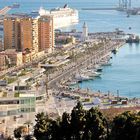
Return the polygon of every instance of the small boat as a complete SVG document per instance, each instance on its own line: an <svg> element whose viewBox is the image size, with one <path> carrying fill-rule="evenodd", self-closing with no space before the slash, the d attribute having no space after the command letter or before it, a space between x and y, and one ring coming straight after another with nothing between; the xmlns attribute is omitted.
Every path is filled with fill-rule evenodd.
<svg viewBox="0 0 140 140"><path fill-rule="evenodd" d="M90 77L83 74L76 74L75 77L75 79L79 81L84 81L92 79Z"/></svg>
<svg viewBox="0 0 140 140"><path fill-rule="evenodd" d="M77 84L79 82L77 81L70 81L72 82L67 82L66 85L68 86L72 86Z"/></svg>
<svg viewBox="0 0 140 140"><path fill-rule="evenodd" d="M107 61L101 61L101 66L111 66L113 64L111 62Z"/></svg>
<svg viewBox="0 0 140 140"><path fill-rule="evenodd" d="M97 65L95 65L94 68L95 71L98 72L102 72L103 68L101 66Z"/></svg>
<svg viewBox="0 0 140 140"><path fill-rule="evenodd" d="M118 50L117 48L115 49L113 49L112 52L114 54L116 54Z"/></svg>
<svg viewBox="0 0 140 140"><path fill-rule="evenodd" d="M102 74L98 72L94 72L96 71L89 69L87 69L80 72L87 76L91 77L93 79L94 77L98 77Z"/></svg>
<svg viewBox="0 0 140 140"><path fill-rule="evenodd" d="M101 68L99 68L95 71L98 72L102 72L103 69Z"/></svg>
<svg viewBox="0 0 140 140"><path fill-rule="evenodd" d="M131 35L126 39L126 43L139 43L140 41L140 40L139 36L135 36Z"/></svg>

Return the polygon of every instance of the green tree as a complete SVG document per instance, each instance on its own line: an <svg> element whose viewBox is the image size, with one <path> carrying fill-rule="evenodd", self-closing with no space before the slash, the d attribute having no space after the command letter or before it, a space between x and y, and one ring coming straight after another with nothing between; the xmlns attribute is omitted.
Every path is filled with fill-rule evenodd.
<svg viewBox="0 0 140 140"><path fill-rule="evenodd" d="M78 104L73 108L71 115L71 125L72 139L77 140L78 140L82 139L84 127L85 127L85 120L86 122L85 117L86 111L84 110L82 105L81 102L76 103Z"/></svg>
<svg viewBox="0 0 140 140"><path fill-rule="evenodd" d="M24 140L36 140L36 138L35 137L31 135L28 135L24 137Z"/></svg>
<svg viewBox="0 0 140 140"><path fill-rule="evenodd" d="M114 118L113 123L111 134L111 140L119 140L117 139L122 140L126 139L129 140L136 140L140 139L140 134L139 136L140 130L140 115L129 111L128 111L126 112L125 112L119 115Z"/></svg>
<svg viewBox="0 0 140 140"><path fill-rule="evenodd" d="M25 127L23 126L21 126L17 128L14 130L14 137L18 139L20 139L22 136L24 132Z"/></svg>
<svg viewBox="0 0 140 140"><path fill-rule="evenodd" d="M45 115L43 112L36 115L36 121L35 119L36 123L34 127L34 136L39 140L46 139L47 140L48 138L48 129L50 124L50 120L48 116L49 115Z"/></svg>
<svg viewBox="0 0 140 140"><path fill-rule="evenodd" d="M62 138L67 140L71 140L71 133L70 120L70 115L68 113L64 112L62 116L62 120L60 124L60 129L62 136Z"/></svg>
<svg viewBox="0 0 140 140"><path fill-rule="evenodd" d="M59 118L56 120L51 120L48 130L49 139L52 140L62 140L61 137L62 133L61 135L60 128L60 119Z"/></svg>
<svg viewBox="0 0 140 140"><path fill-rule="evenodd" d="M87 111L86 115L85 119L86 117L86 126L84 132L84 140L87 136L89 138L87 139L97 140L101 140L105 139L106 129L105 120L104 120L105 118L101 112L96 108L92 108L88 111Z"/></svg>

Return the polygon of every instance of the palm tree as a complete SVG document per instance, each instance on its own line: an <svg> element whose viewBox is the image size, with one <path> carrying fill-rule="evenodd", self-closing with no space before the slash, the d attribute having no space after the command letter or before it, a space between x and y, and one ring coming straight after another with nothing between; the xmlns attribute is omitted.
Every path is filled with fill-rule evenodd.
<svg viewBox="0 0 140 140"><path fill-rule="evenodd" d="M37 91L40 85L38 82L38 80L35 85L36 89Z"/></svg>

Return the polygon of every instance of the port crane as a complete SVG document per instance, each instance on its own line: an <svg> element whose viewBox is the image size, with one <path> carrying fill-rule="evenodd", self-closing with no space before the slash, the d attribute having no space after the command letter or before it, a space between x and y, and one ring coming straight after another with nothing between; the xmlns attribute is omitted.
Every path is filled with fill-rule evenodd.
<svg viewBox="0 0 140 140"><path fill-rule="evenodd" d="M131 0L119 0L119 8L123 10L130 9L131 7Z"/></svg>

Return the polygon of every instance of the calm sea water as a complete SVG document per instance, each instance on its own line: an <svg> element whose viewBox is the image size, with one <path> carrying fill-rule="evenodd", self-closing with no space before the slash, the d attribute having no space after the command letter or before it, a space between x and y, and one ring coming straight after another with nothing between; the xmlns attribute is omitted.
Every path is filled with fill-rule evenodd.
<svg viewBox="0 0 140 140"><path fill-rule="evenodd" d="M17 12L24 13L29 13L29 12L38 10L41 7L45 7L43 8L49 9L57 7L61 7L66 3L71 7L75 8L79 10L80 18L80 23L72 28L75 28L80 31L84 21L88 22L87 23L89 28L89 32L112 31L116 29L114 28L119 28L125 31L125 32L132 33L140 34L140 16L131 16L127 18L126 14L121 12L115 11L84 11L80 9L82 8L103 7L116 7L118 3L118 0L0 0L0 8L1 8L5 6L10 5L13 3L20 3L20 7L21 8L12 10L11 13ZM100 79L97 79L93 81L84 82L80 84L80 87L84 88L88 88L94 90L100 90L104 92L110 91L116 93L117 90L119 90L120 95L127 96L136 97L140 97L140 45L134 45L130 46L126 44L119 51L115 56L113 56L112 62L112 66L108 67L104 67L102 75ZM140 8L140 0L133 0L132 4L134 7L139 6ZM130 27L133 29L129 30L129 28ZM69 28L66 29L69 30Z"/></svg>

